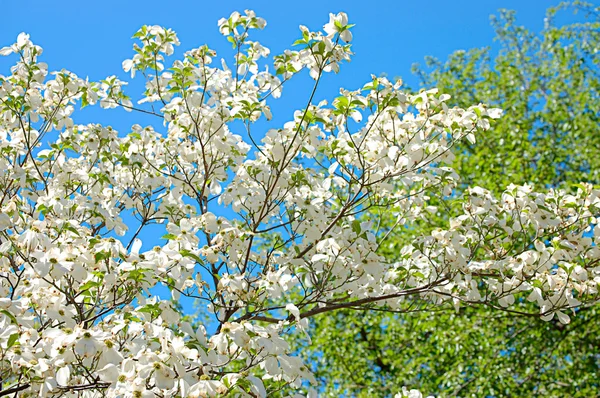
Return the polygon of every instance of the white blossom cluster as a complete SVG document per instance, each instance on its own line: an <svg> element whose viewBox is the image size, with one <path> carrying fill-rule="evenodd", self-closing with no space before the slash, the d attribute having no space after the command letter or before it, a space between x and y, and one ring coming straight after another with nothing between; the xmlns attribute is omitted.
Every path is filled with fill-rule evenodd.
<svg viewBox="0 0 600 398"><path fill-rule="evenodd" d="M219 30L235 48L234 66L211 64L217 53L206 46L188 51L168 68L164 65L180 43L173 30L146 25L136 33L135 55L122 63L125 72L145 78L146 90L136 105L125 92L126 83L113 76L93 83L64 70L48 74L48 66L37 59L43 52L24 34L0 53L17 59L8 76L0 76L0 375L3 384L0 396L14 393L24 397L261 397L304 387L314 380L307 367L293 353L284 335L305 330L310 316L337 309L373 305L398 308L406 297L417 295L434 303L450 302L489 305L509 312L519 296L538 304L541 318L569 322L569 314L597 299L600 268L598 213L600 192L585 184L574 194L558 191L535 193L529 187L510 186L500 199L481 188L470 188L463 202L464 214L452 220L447 230L437 230L402 249L400 261L390 262L377 252L391 231L362 215L380 207L397 220L393 227L410 229L412 221L427 219L432 191L449 197L460 178L449 166L452 145L463 138L473 142L502 112L479 104L464 110L447 106L449 97L432 90L412 95L401 90L401 83L374 77L358 91L343 90L332 102L304 103L289 122L257 135L251 129L256 119L272 117L267 99L280 97L284 83L305 68L315 81L313 94L325 72L336 72L350 57L351 27L345 13L332 14L322 33L303 27L294 49L272 57L272 73L267 66L270 50L249 38L250 30L265 28L266 22L249 10L219 21ZM151 114L160 122L155 127L134 125L126 135L101 124L76 125L72 119L76 107L95 105ZM175 302L182 296L194 298L215 317L206 325L187 317ZM140 235L151 226L164 229L164 236L145 243L157 245L144 251ZM168 287L173 300L159 299L150 290L160 285ZM397 396L421 396L416 390L406 390ZM153 102L155 111L140 107Z"/></svg>

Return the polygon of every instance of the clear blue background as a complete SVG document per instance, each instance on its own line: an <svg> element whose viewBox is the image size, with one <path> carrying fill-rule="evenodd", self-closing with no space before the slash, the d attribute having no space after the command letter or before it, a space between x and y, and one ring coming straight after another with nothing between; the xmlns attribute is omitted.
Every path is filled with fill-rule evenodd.
<svg viewBox="0 0 600 398"><path fill-rule="evenodd" d="M355 88L367 81L370 75L385 73L391 77L400 76L410 85L416 87L418 82L410 73L412 63L421 62L427 54L443 59L454 50L492 45L494 34L488 18L500 8L516 9L519 22L537 32L542 28L545 11L548 7L558 4L557 0L409 0L315 1L209 1L199 0L157 1L153 0L139 1L116 0L96 1L73 0L69 1L51 0L0 0L0 46L10 45L19 33L24 31L30 34L33 41L46 49L42 59L48 63L51 70L68 69L82 76L97 80L113 74L125 76L121 69L121 62L133 54L131 36L143 24L157 24L172 28L178 33L181 43L178 53L206 43L231 60L229 45L218 32L217 21L235 10L253 9L260 16L267 20L267 29L252 36L276 53L288 48L299 35L298 25L303 24L315 31L328 21L328 13L342 11L348 14L351 23L355 23L353 48L356 55L350 64L345 66L339 75L327 77L321 96L334 95L339 87ZM8 63L0 58L0 74L7 74Z"/></svg>
<svg viewBox="0 0 600 398"><path fill-rule="evenodd" d="M259 41L275 54L281 53L300 37L298 26L302 24L319 31L327 21L329 12L345 11L349 16L350 22L355 24L353 45L354 57L337 75L330 74L324 79L314 100L331 99L337 95L339 88L356 89L369 80L371 74L402 78L410 86L417 89L419 82L409 71L414 62L423 63L425 56L431 55L443 60L455 50L494 45L494 33L488 18L500 8L515 9L519 23L537 32L542 28L546 8L559 4L557 0L364 0L341 1L337 0L271 1L228 1L182 0L178 1L78 0L0 0L0 47L12 44L20 32L29 33L33 42L45 48L41 60L48 63L50 70L66 69L96 81L115 74L123 79L128 79L121 67L122 60L133 57L131 36L144 24L170 27L177 32L181 42L174 56L204 44L214 49L232 65L233 54L229 43L218 32L217 21L237 10L252 9L268 22L265 30L252 33L251 39ZM275 125L290 120L294 109L303 108L313 83L306 74L287 83L281 100L271 103ZM132 123L156 125L156 120L140 114L127 114L121 109L101 112L92 109L74 114L75 123L101 122L126 134ZM142 78L138 78L127 90L135 102L140 96L143 86ZM0 57L0 74L8 74L14 59Z"/></svg>

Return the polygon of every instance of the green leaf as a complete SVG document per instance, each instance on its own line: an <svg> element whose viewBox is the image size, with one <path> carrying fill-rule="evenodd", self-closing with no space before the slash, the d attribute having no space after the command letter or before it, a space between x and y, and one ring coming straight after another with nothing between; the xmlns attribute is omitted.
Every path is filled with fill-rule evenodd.
<svg viewBox="0 0 600 398"><path fill-rule="evenodd" d="M10 335L8 340L7 343L7 348L11 348L18 340L19 336L19 333L15 333Z"/></svg>
<svg viewBox="0 0 600 398"><path fill-rule="evenodd" d="M180 254L185 257L189 257L195 260L197 263L202 264L204 263L201 258L197 255L193 253L188 250L182 250L181 249Z"/></svg>
<svg viewBox="0 0 600 398"><path fill-rule="evenodd" d="M352 228L353 232L354 232L358 235L360 235L362 231L361 228L361 222L358 220L353 220L352 223Z"/></svg>
<svg viewBox="0 0 600 398"><path fill-rule="evenodd" d="M18 322L15 316L7 310L5 309L0 309L0 313L4 314L6 316L10 319L13 324L18 325Z"/></svg>

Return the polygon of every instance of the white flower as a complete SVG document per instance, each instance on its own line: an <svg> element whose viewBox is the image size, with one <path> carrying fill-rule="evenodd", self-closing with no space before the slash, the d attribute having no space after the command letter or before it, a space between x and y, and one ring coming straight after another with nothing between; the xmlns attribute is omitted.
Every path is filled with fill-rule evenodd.
<svg viewBox="0 0 600 398"><path fill-rule="evenodd" d="M86 358L93 357L101 348L101 343L97 340L93 336L90 332L83 332L81 337L79 338L74 347L75 353L82 357Z"/></svg>
<svg viewBox="0 0 600 398"><path fill-rule="evenodd" d="M56 380L59 386L67 386L69 385L70 375L70 370L68 366L64 366L59 369L56 373Z"/></svg>
<svg viewBox="0 0 600 398"><path fill-rule="evenodd" d="M348 24L348 19L346 13L342 12L336 14L330 14L330 19L328 23L324 26L324 30L329 36L333 36L336 33L340 32L340 38L344 41L349 43L352 39L352 35L349 29Z"/></svg>

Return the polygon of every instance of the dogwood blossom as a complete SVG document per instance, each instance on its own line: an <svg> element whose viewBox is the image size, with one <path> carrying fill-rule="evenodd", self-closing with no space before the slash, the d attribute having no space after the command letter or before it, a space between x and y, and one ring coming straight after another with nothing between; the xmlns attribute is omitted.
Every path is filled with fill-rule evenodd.
<svg viewBox="0 0 600 398"><path fill-rule="evenodd" d="M450 196L460 177L447 165L457 140L475 141L502 112L477 103L465 110L449 106L451 99L432 90L409 94L400 82L372 76L360 90L344 90L330 101L300 103L289 121L260 133L253 130L255 120L272 117L268 102L280 96L285 83L305 68L315 81L314 92L326 72L336 72L350 58L351 26L345 13L332 14L322 33L302 27L294 49L272 56L273 67L265 65L271 50L249 39L252 30L265 28L266 22L249 10L219 21L218 28L234 48L234 63L211 64L217 53L204 45L167 64L180 40L172 29L145 25L135 35L134 55L123 63L124 71L145 80L145 92L135 105L125 90L127 83L114 75L95 83L64 70L49 74L47 65L37 60L43 51L23 33L0 53L17 59L9 74L0 76L0 357L1 395L16 393L20 396L145 397L267 396L283 388L301 390L315 378L291 349L285 334L303 332L312 316L342 308L401 308L407 296L419 296L433 303L488 305L507 312L518 298L536 303L540 312L525 315L567 323L580 307L596 303L600 278L599 190L582 183L576 192L534 192L527 186L510 186L499 199L480 187L470 187L462 202L462 213L441 228L403 248L396 259L383 258L378 250L390 232L362 215L375 207L397 220L393 228L406 228L432 211L431 195ZM72 117L79 107L94 105L154 115L157 125L134 125L126 133L100 123L76 124ZM209 322L192 321L176 302L181 297L192 298L213 317ZM156 287L168 288L171 297L156 296ZM421 393L407 389L397 396L419 397Z"/></svg>

